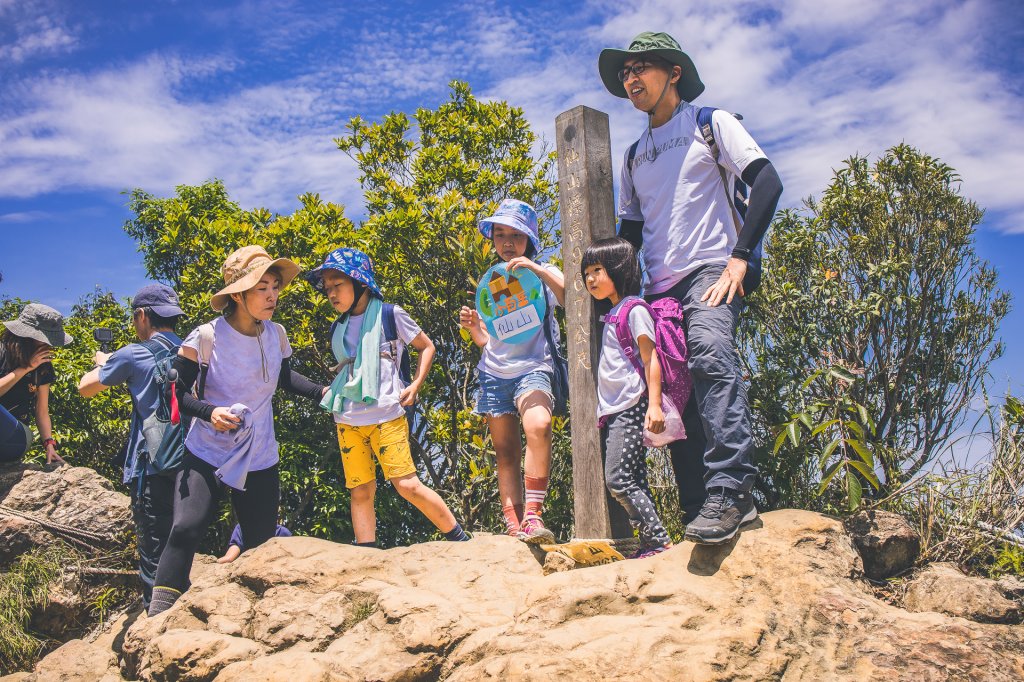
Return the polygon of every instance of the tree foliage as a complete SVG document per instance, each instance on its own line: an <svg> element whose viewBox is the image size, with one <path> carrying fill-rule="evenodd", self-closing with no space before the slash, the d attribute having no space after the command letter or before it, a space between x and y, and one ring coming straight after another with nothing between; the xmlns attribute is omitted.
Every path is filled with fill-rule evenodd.
<svg viewBox="0 0 1024 682"><path fill-rule="evenodd" d="M843 494L836 489L821 503L813 494L821 476L817 461L830 462L826 451L837 434L810 429L807 438L784 440L774 454L770 453L781 426L791 426L808 405L846 400L860 407L873 426L859 439L867 451L864 458L842 446L837 457L871 466L883 494L896 489L935 458L964 420L970 400L982 390L990 364L1004 349L996 337L998 325L1009 310L1010 295L998 289L995 271L975 254L973 237L983 211L959 193L959 178L951 167L906 145L898 145L871 164L863 157L852 157L839 170L819 201L808 200L803 211L782 211L767 242L765 278L742 325L742 347L752 375L751 398L760 434L761 491L771 507L828 505ZM859 378L839 395L828 382L807 381L813 374L834 369L856 372ZM871 483L868 472L862 472L857 483Z"/></svg>

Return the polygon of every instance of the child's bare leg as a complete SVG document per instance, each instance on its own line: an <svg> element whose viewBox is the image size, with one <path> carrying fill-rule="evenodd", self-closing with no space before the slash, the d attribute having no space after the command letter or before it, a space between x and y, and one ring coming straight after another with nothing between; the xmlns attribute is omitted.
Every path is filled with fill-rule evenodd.
<svg viewBox="0 0 1024 682"><path fill-rule="evenodd" d="M374 502L376 487L376 481L370 481L351 489L351 513L354 533L356 543L371 543L375 542L376 523Z"/></svg>
<svg viewBox="0 0 1024 682"><path fill-rule="evenodd" d="M390 479L395 488L401 496L412 504L422 513L440 530L444 533L451 531L457 524L455 517L439 494L422 483L415 473Z"/></svg>
<svg viewBox="0 0 1024 682"><path fill-rule="evenodd" d="M521 397L518 404L522 418L522 423L526 441L525 476L545 479L549 477L551 462L552 430L552 405L548 396L543 391L531 391Z"/></svg>
<svg viewBox="0 0 1024 682"><path fill-rule="evenodd" d="M507 527L510 533L517 533L524 514L523 505L524 500L522 470L522 448L519 419L517 415L508 414L487 417L487 419L496 458L499 497Z"/></svg>

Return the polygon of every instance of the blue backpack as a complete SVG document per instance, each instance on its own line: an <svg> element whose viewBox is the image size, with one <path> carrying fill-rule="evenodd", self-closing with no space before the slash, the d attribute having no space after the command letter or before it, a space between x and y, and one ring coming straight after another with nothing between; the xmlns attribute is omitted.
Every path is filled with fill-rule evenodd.
<svg viewBox="0 0 1024 682"><path fill-rule="evenodd" d="M171 475L181 469L185 450L185 439L191 419L184 417L177 423L172 422L172 408L174 385L178 374L172 365L179 347L161 335L155 335L150 339L139 344L153 355L155 364L152 382L156 384L158 395L157 409L142 422L142 430L146 445L145 454L149 463L158 475Z"/></svg>
<svg viewBox="0 0 1024 682"><path fill-rule="evenodd" d="M712 115L717 109L713 107L702 107L698 110L697 119L698 129L715 162L731 205L737 236L742 228L748 206L749 188L740 177L732 175L719 164L720 150L714 135L712 123ZM744 292L748 296L757 289L761 281L763 252L761 242L752 250L743 284ZM639 139L630 146L627 162L627 168L631 178L634 160L640 140ZM740 121L744 118L738 114L732 115Z"/></svg>

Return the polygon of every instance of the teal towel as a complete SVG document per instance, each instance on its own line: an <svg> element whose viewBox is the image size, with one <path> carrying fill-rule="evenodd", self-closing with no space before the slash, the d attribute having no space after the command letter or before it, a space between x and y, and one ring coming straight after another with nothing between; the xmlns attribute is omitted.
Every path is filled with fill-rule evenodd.
<svg viewBox="0 0 1024 682"><path fill-rule="evenodd" d="M343 321L337 324L331 342L333 352L340 366L338 374L321 401L320 406L330 412L341 414L344 410L344 399L365 403L374 403L378 400L380 384L380 344L382 333L382 301L372 296L363 316L358 343L354 357L349 356L344 346L345 335L351 316L347 316Z"/></svg>

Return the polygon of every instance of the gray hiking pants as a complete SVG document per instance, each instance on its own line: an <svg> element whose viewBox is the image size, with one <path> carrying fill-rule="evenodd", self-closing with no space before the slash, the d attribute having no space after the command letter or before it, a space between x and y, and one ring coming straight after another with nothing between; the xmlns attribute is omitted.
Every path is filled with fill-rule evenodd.
<svg viewBox="0 0 1024 682"><path fill-rule="evenodd" d="M693 378L696 415L691 405L684 413L684 421L690 438L671 444L673 465L680 488L680 503L686 515L695 515L710 488L723 487L743 491L751 491L757 472L752 460L752 436L751 415L735 342L735 334L743 304L742 297L736 296L728 306L724 301L714 308L700 300L707 289L718 281L724 269L723 265L706 265L691 273L667 292L648 296L649 301L670 296L679 300L684 310L684 321L689 357L688 364ZM700 419L698 429L693 418L698 415Z"/></svg>

